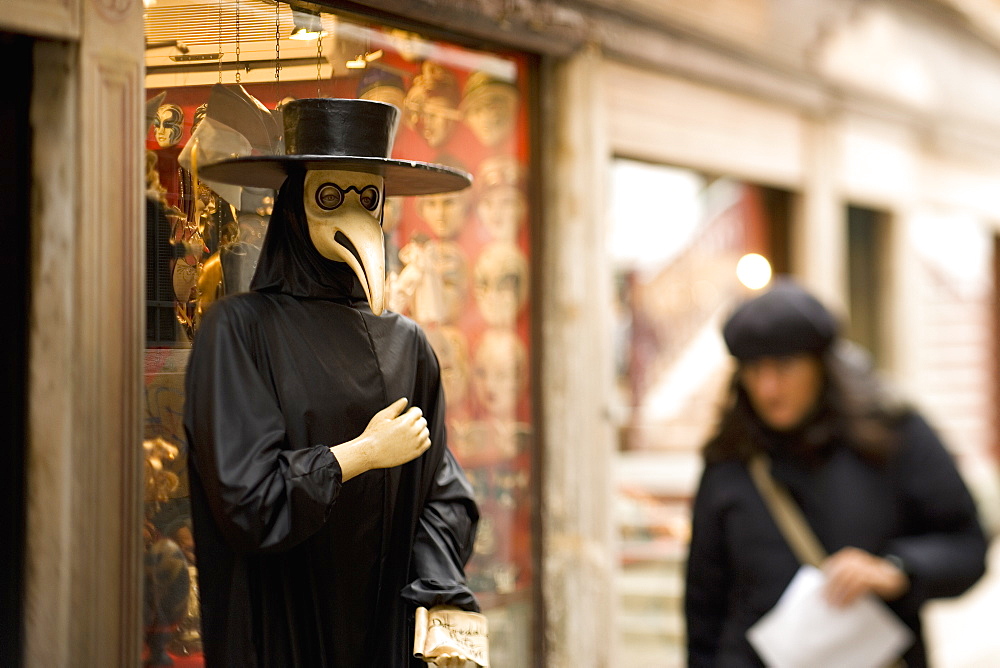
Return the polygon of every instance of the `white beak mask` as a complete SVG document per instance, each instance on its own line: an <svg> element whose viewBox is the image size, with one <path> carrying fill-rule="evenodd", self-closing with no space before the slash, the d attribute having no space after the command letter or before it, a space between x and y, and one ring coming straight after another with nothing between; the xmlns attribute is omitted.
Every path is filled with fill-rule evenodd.
<svg viewBox="0 0 1000 668"><path fill-rule="evenodd" d="M305 173L304 194L304 208L310 237L316 249L323 257L348 264L361 282L372 311L377 316L384 311L385 256L382 222L384 184L382 176L352 171L330 170L310 170Z"/></svg>

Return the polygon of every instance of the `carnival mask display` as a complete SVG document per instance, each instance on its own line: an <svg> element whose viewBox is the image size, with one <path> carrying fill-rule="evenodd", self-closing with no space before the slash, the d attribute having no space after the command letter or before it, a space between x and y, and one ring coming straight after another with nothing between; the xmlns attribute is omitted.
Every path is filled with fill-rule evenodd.
<svg viewBox="0 0 1000 668"><path fill-rule="evenodd" d="M521 310L527 301L528 287L528 271L527 260L517 247L512 244L498 242L488 245L477 261L474 271L474 292L477 304L485 321L492 327L510 327L514 325Z"/></svg>
<svg viewBox="0 0 1000 668"><path fill-rule="evenodd" d="M452 326L442 326L426 329L427 336L438 357L441 369L441 376L445 391L445 397L449 407L459 405L466 397L469 378L469 363L467 345L464 334L459 328Z"/></svg>
<svg viewBox="0 0 1000 668"><path fill-rule="evenodd" d="M458 109L460 94L457 82L453 74L439 65L427 62L423 64L422 73L416 77L404 101L408 122L425 140L430 147L435 148L442 146L450 139L454 132L456 124L461 120L461 114Z"/></svg>
<svg viewBox="0 0 1000 668"><path fill-rule="evenodd" d="M383 102L391 104L402 110L404 108L405 90L402 78L396 74L375 67L366 69L358 85L358 98Z"/></svg>
<svg viewBox="0 0 1000 668"><path fill-rule="evenodd" d="M467 124L477 138L487 147L497 147L511 135L514 127L519 95L517 89L508 82L497 79L483 72L476 72L467 80L461 107Z"/></svg>
<svg viewBox="0 0 1000 668"><path fill-rule="evenodd" d="M433 233L442 239L451 239L458 235L464 225L469 205L469 199L468 190L456 192L425 196L417 200L416 205L418 214L427 224Z"/></svg>
<svg viewBox="0 0 1000 668"><path fill-rule="evenodd" d="M481 405L493 416L511 420L515 416L517 401L524 387L526 377L526 353L524 346L513 332L504 330L490 329L484 334L478 345L473 362L472 380L474 393Z"/></svg>
<svg viewBox="0 0 1000 668"><path fill-rule="evenodd" d="M526 197L523 190L525 181L525 170L513 156L494 156L483 161L476 178L476 189L478 193L476 204L476 213L481 223L494 239L502 241L515 242L518 234L528 210Z"/></svg>
<svg viewBox="0 0 1000 668"><path fill-rule="evenodd" d="M419 321L429 323L453 323L458 320L467 298L467 272L465 258L461 250L455 243L447 241L427 241L422 248L422 281L414 293L413 306L413 314Z"/></svg>

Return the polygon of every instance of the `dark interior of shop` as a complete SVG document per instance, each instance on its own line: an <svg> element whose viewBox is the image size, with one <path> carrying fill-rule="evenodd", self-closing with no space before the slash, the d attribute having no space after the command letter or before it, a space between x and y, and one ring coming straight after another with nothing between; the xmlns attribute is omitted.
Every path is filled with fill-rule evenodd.
<svg viewBox="0 0 1000 668"><path fill-rule="evenodd" d="M30 250L30 169L31 145L29 119L29 109L32 84L32 39L0 33L0 57L9 63L8 74L11 78L9 94L0 98L0 125L6 129L0 142L0 192L7 194L7 206L0 208L0 226L5 242L0 247L0 282L7 286L8 316L13 320L6 337L7 349L2 361L2 372L5 400L0 403L0 421L4 434L0 441L0 486L4 491L0 512L0 524L7 532L0 544L0 588L3 604L0 609L0 665L20 665L22 638L23 567L25 502L24 497L24 468L26 413L26 372L28 329Z"/></svg>

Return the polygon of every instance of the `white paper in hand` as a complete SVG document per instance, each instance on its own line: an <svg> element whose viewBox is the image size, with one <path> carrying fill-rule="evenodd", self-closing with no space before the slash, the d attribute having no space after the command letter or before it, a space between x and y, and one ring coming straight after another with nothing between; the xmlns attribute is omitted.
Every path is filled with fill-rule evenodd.
<svg viewBox="0 0 1000 668"><path fill-rule="evenodd" d="M879 600L871 595L862 597L849 606L841 608L830 606L824 594L825 575L813 566L802 566L775 606L747 631L747 638L766 665L772 668L878 668L892 664L913 642L912 632Z"/></svg>

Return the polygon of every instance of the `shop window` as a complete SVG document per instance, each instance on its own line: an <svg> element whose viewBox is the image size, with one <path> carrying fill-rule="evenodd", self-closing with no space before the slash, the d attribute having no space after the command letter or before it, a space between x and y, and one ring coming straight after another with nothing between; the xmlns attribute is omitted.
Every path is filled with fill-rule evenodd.
<svg viewBox="0 0 1000 668"><path fill-rule="evenodd" d="M712 429L732 368L719 331L722 320L737 300L766 285L771 275L787 270L789 193L729 179L712 177L688 169L619 159L614 162L611 207L611 250L617 295L615 326L619 452L616 458L616 518L619 542L617 585L618 635L623 665L684 666L683 564L687 555L691 500L701 468L700 448ZM654 208L635 193L656 193Z"/></svg>
<svg viewBox="0 0 1000 668"><path fill-rule="evenodd" d="M530 254L528 58L520 54L478 51L382 25L278 2L155 0L146 9L147 119L147 313L145 453L146 457L146 659L200 666L196 557L190 529L183 414L183 380L190 347L202 314L224 295L247 290L274 201L274 191L221 186L200 181L189 156L193 133L207 117L233 128L245 153L280 151L280 106L290 99L310 97L368 98L395 104L402 112L392 157L434 162L464 169L475 177L472 188L447 195L388 199L384 218L388 307L421 323L441 362L446 395L449 443L474 486L482 517L474 553L466 573L490 621L492 665L499 667L531 665L534 596L532 508L534 434L530 395ZM226 157L234 148L224 138L201 133L202 149Z"/></svg>

